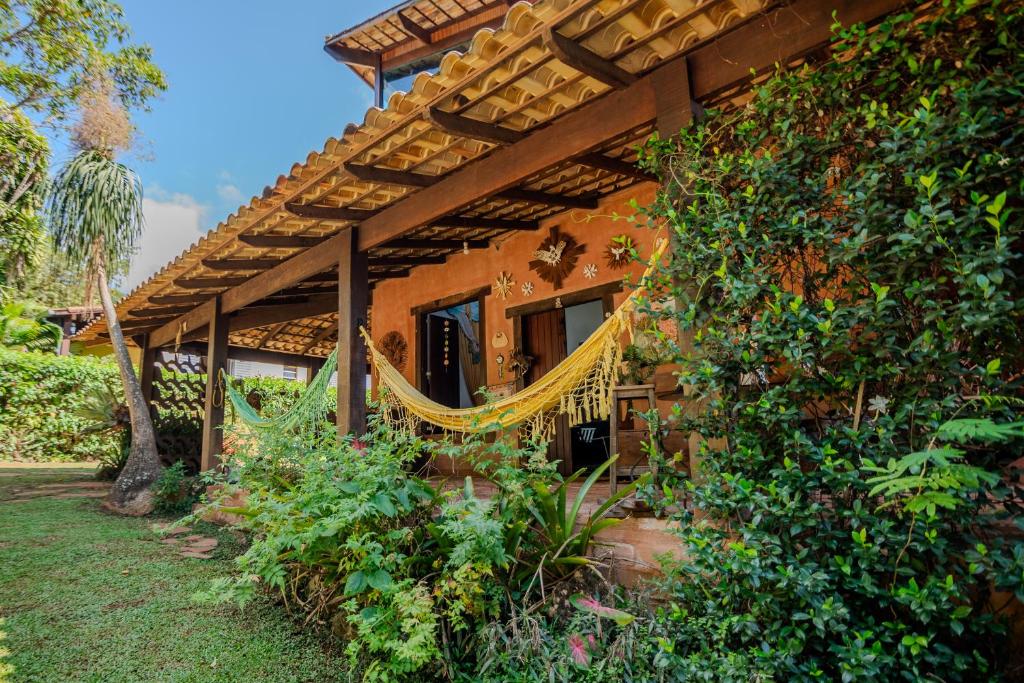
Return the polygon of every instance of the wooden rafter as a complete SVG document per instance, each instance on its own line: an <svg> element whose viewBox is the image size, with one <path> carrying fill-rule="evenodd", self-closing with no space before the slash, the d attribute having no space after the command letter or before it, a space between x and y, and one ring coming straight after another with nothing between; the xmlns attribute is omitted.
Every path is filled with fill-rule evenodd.
<svg viewBox="0 0 1024 683"><path fill-rule="evenodd" d="M302 348L300 355L305 355L313 348L317 346L324 341L337 334L338 330L337 326L333 324L330 324L324 328Z"/></svg>
<svg viewBox="0 0 1024 683"><path fill-rule="evenodd" d="M356 209L345 207L335 207L305 204L294 202L287 202L284 206L287 211L299 217L321 220L360 221L364 220L375 215L376 211L364 209Z"/></svg>
<svg viewBox="0 0 1024 683"><path fill-rule="evenodd" d="M431 239L402 238L389 242L387 246L391 248L420 249L487 249L489 245L489 240L471 239L467 240L451 239Z"/></svg>
<svg viewBox="0 0 1024 683"><path fill-rule="evenodd" d="M439 227L474 229L490 229L520 231L530 231L539 229L540 225L538 221L479 217L453 216L446 216L432 221L431 225Z"/></svg>
<svg viewBox="0 0 1024 683"><path fill-rule="evenodd" d="M575 157L573 161L582 165L592 168L608 171L615 174L642 180L657 181L656 176L630 163L601 154L592 153Z"/></svg>
<svg viewBox="0 0 1024 683"><path fill-rule="evenodd" d="M435 176L355 163L348 163L344 164L346 170L359 180L370 182L416 187L428 187L436 183L440 179Z"/></svg>
<svg viewBox="0 0 1024 683"><path fill-rule="evenodd" d="M201 262L204 267L212 270L227 271L250 270L265 270L276 266L283 262L283 259L267 258L234 258L230 259L203 259Z"/></svg>
<svg viewBox="0 0 1024 683"><path fill-rule="evenodd" d="M636 76L574 41L551 28L545 31L544 38L545 44L558 60L576 70L600 81L611 87L620 89L625 88L636 82Z"/></svg>
<svg viewBox="0 0 1024 683"><path fill-rule="evenodd" d="M520 189L513 189L500 192L494 196L513 201L550 206L591 210L598 208L598 198L591 196L570 196L562 194L551 193Z"/></svg>
<svg viewBox="0 0 1024 683"><path fill-rule="evenodd" d="M495 144L512 144L523 139L525 133L442 110L434 106L427 109L425 115L433 124L450 134L483 141Z"/></svg>
<svg viewBox="0 0 1024 683"><path fill-rule="evenodd" d="M377 266L410 266L443 264L447 259L443 256L390 256L388 257L371 257L368 262L370 267Z"/></svg>
<svg viewBox="0 0 1024 683"><path fill-rule="evenodd" d="M397 12L397 17L404 31L425 44L432 44L431 30L421 26L406 15L401 12Z"/></svg>
<svg viewBox="0 0 1024 683"><path fill-rule="evenodd" d="M266 235L257 235L243 234L238 236L239 241L249 246L260 248L309 248L317 245L326 240L327 237L310 236Z"/></svg>

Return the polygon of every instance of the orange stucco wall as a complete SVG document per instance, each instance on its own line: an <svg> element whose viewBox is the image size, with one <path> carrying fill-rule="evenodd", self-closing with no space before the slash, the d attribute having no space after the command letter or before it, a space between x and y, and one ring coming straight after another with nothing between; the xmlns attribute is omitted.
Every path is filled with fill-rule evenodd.
<svg viewBox="0 0 1024 683"><path fill-rule="evenodd" d="M408 342L409 354L404 374L415 385L416 353L416 323L410 309L443 298L493 285L501 271L511 273L516 283L507 299L503 300L494 288L485 301L485 340L488 385L511 380L507 367L503 380L499 380L496 356L502 352L507 359L514 340L512 320L506 317L507 308L566 294L619 280L629 273L636 279L644 269L639 263L624 269L612 270L606 266L604 253L613 236L629 234L637 244L641 257L649 255L655 235L622 218L615 220L612 215L632 216L629 200L634 199L641 204L652 201L655 189L654 183L634 187L608 198L594 211L568 211L543 221L540 230L518 232L485 250L473 250L468 254L454 254L442 265L418 267L406 278L385 281L376 286L373 295L371 318L373 339L377 341L390 331L399 331ZM587 247L576 266L557 291L528 267L533 253L553 225ZM492 348L491 340L497 331L505 332L510 346L499 350ZM584 267L588 264L597 265L597 275L593 280L584 277ZM527 298L520 287L526 281L533 282L534 292ZM616 306L625 297L621 292L615 299Z"/></svg>

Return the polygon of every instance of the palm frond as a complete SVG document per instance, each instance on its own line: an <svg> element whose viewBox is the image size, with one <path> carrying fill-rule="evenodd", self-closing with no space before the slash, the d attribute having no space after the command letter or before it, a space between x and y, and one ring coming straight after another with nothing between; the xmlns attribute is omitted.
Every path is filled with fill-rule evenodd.
<svg viewBox="0 0 1024 683"><path fill-rule="evenodd" d="M131 256L141 236L144 224L142 205L143 192L140 179L131 169L97 151L87 150L79 153L61 169L50 185L46 206L51 230L56 246L72 260L82 263L92 263L97 256L102 256L107 264ZM102 253L95 253L98 244Z"/></svg>

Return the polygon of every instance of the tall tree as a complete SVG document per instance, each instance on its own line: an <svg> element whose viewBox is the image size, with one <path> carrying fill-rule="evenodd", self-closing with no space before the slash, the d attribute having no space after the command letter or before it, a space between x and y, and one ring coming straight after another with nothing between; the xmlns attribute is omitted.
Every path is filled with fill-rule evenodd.
<svg viewBox="0 0 1024 683"><path fill-rule="evenodd" d="M59 123L70 118L82 93L91 87L91 73L99 68L113 81L116 99L127 109L145 107L146 103L166 87L164 75L152 61L152 51L149 46L129 44L130 30L120 5L110 0L0 0L0 93L6 93L12 109L37 114L47 123Z"/></svg>
<svg viewBox="0 0 1024 683"><path fill-rule="evenodd" d="M133 130L127 113L114 94L114 82L103 72L97 72L90 87L80 95L81 115L72 137L80 150L55 177L48 201L48 213L55 243L70 258L84 263L95 279L106 318L110 339L123 383L132 424L132 443L126 464L113 486L106 502L108 509L125 514L145 515L153 509L152 486L162 469L157 450L154 428L119 323L108 281L108 266L129 256L134 250L143 229L142 184L133 170L115 160L115 153L130 147Z"/></svg>
<svg viewBox="0 0 1024 683"><path fill-rule="evenodd" d="M12 109L0 98L0 284L9 287L18 283L34 263L44 242L45 231L38 213L41 203L41 189L45 182L48 162L49 148L45 139L35 131L25 115Z"/></svg>

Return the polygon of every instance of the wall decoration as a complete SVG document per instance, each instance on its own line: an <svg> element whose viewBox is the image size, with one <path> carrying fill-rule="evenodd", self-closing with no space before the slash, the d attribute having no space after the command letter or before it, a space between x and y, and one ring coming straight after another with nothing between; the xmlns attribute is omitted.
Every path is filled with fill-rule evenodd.
<svg viewBox="0 0 1024 683"><path fill-rule="evenodd" d="M583 274L586 279L595 279L597 275L598 269L596 264L586 264L583 269Z"/></svg>
<svg viewBox="0 0 1024 683"><path fill-rule="evenodd" d="M524 282L521 288L522 294L527 297L531 296L534 290L534 286L532 282L526 281L528 282Z"/></svg>
<svg viewBox="0 0 1024 683"><path fill-rule="evenodd" d="M504 375L504 368L505 358L503 354L498 354L495 360L498 367L498 377L499 381L503 379Z"/></svg>
<svg viewBox="0 0 1024 683"><path fill-rule="evenodd" d="M625 234L621 234L612 238L605 250L606 265L613 270L618 270L625 267L631 262L632 258L631 252L638 249L639 245L629 236Z"/></svg>
<svg viewBox="0 0 1024 683"><path fill-rule="evenodd" d="M383 336L378 344L378 348L391 365L400 371L404 371L408 360L408 345L404 335L397 331L390 331Z"/></svg>
<svg viewBox="0 0 1024 683"><path fill-rule="evenodd" d="M525 355L522 350L517 347L513 347L510 353L509 368L512 372L515 379L522 379L528 373L534 359L532 356Z"/></svg>
<svg viewBox="0 0 1024 683"><path fill-rule="evenodd" d="M530 268L535 271L542 280L553 284L556 290L560 289L564 278L568 276L574 269L579 258L586 250L586 246L579 243L571 236L562 234L557 226L551 228L548 236L533 253L534 259L529 264Z"/></svg>
<svg viewBox="0 0 1024 683"><path fill-rule="evenodd" d="M450 332L451 322L449 319L445 319L443 325L443 364L446 373L450 365L449 350L450 352Z"/></svg>
<svg viewBox="0 0 1024 683"><path fill-rule="evenodd" d="M506 300L511 292L515 281L512 274L507 272L501 271L498 276L495 282L495 288L498 295L501 299Z"/></svg>
<svg viewBox="0 0 1024 683"><path fill-rule="evenodd" d="M554 304L554 307L557 309L563 308L563 305L560 297L556 297Z"/></svg>
<svg viewBox="0 0 1024 683"><path fill-rule="evenodd" d="M493 335L491 343L493 348L498 349L504 348L508 346L508 338L506 334L502 331L498 331Z"/></svg>

